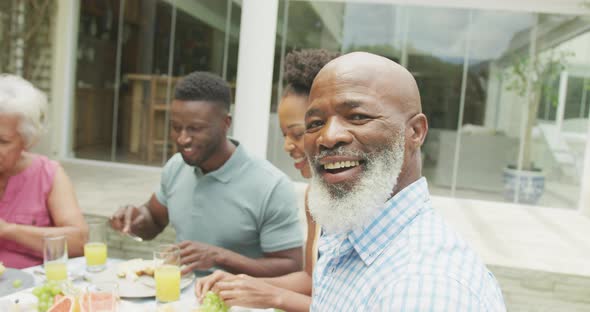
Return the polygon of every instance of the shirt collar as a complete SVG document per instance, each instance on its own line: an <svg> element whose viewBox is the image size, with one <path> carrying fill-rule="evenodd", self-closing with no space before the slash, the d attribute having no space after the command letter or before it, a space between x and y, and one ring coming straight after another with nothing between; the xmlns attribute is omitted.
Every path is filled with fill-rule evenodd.
<svg viewBox="0 0 590 312"><path fill-rule="evenodd" d="M367 225L349 232L348 239L357 253L366 265L370 265L397 236L403 231L420 212L424 206L425 202L429 201L429 194L426 179L422 177L399 192L388 201L385 205Z"/></svg>
<svg viewBox="0 0 590 312"><path fill-rule="evenodd" d="M246 151L238 141L231 139L229 140L236 146L235 150L227 161L218 169L208 173L204 175L199 167L195 167L195 173L199 178L206 176L214 178L223 183L228 183L235 174L244 164L248 159L248 156Z"/></svg>

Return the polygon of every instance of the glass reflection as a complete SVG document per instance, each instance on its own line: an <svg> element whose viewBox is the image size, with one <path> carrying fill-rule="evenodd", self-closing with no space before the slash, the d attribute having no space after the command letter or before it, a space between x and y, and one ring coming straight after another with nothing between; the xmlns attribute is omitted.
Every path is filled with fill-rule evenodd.
<svg viewBox="0 0 590 312"><path fill-rule="evenodd" d="M527 203L524 194L538 192L534 184L521 186L525 192L514 190L508 193L504 178L506 168L542 168L544 188L535 204L553 207L573 208L577 206L588 128L590 77L590 64L588 23L581 16L429 7L375 3L296 1L280 1L274 82L280 84L279 70L281 55L294 49L323 48L345 52L364 50L385 56L406 66L415 76L421 90L423 109L429 119L430 132L423 148L423 174L428 178L432 194L487 200ZM567 58L557 62L561 71L538 80L541 89L538 101L531 100L535 89L516 90L511 84L510 72L517 68L515 60L525 60L531 56L542 59L552 54L567 53ZM295 179L299 178L280 151L282 143L274 113L270 119L269 159ZM535 82L535 74L526 74L523 85ZM516 170L517 176L522 178L527 172ZM274 103L278 102L276 87L273 94ZM536 103L537 111L532 111L530 103ZM534 113L527 124L529 112ZM286 26L286 32L278 31Z"/></svg>
<svg viewBox="0 0 590 312"><path fill-rule="evenodd" d="M91 159L161 166L175 151L174 146L168 139L168 107L175 83L185 74L198 70L210 71L226 77L235 89L235 84L240 17L241 7L231 1L213 1L209 0L187 1L153 0L99 1L81 0L76 87L74 144L73 149L76 157Z"/></svg>

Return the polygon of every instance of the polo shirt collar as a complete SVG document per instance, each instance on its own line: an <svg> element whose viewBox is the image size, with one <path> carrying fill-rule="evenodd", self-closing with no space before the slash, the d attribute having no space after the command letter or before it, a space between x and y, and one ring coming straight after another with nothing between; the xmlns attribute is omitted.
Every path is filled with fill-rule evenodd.
<svg viewBox="0 0 590 312"><path fill-rule="evenodd" d="M199 177L203 177L205 176L214 178L223 183L228 183L231 179L236 173L244 164L248 160L248 156L246 150L237 140L229 139L236 146L235 150L227 161L218 169L213 171L206 174L203 174L200 168L195 167L195 174Z"/></svg>
<svg viewBox="0 0 590 312"><path fill-rule="evenodd" d="M392 197L370 222L365 226L351 231L348 235L348 239L359 256L366 265L370 265L384 250L412 221L421 211L424 206L424 203L430 200L426 179L422 177L405 188Z"/></svg>

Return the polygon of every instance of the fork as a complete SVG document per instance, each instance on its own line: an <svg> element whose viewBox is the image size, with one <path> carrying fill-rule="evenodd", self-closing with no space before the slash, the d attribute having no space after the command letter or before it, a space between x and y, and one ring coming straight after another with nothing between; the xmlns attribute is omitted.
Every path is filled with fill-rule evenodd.
<svg viewBox="0 0 590 312"><path fill-rule="evenodd" d="M128 232L123 234L127 235L126 236L138 242L143 242L143 239L140 237L136 235L131 232Z"/></svg>

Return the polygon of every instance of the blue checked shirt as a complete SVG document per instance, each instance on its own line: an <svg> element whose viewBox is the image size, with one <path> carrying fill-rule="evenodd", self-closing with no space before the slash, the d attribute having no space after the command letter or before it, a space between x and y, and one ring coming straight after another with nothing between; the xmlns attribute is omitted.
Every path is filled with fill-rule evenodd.
<svg viewBox="0 0 590 312"><path fill-rule="evenodd" d="M426 179L421 178L394 196L367 226L344 234L321 236L319 244L320 256L313 275L312 311L506 311L504 301L496 280L472 249L434 212L431 206Z"/></svg>

